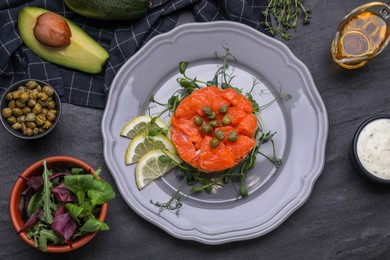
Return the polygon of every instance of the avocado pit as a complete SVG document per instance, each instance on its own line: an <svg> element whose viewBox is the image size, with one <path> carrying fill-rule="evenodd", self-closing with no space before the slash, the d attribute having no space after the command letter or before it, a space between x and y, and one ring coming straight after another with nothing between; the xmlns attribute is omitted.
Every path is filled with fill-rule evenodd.
<svg viewBox="0 0 390 260"><path fill-rule="evenodd" d="M48 46L53 47L65 47L71 44L71 31L67 23L60 15L50 12L45 12L38 17L35 25L33 31L35 38L41 43Z"/></svg>

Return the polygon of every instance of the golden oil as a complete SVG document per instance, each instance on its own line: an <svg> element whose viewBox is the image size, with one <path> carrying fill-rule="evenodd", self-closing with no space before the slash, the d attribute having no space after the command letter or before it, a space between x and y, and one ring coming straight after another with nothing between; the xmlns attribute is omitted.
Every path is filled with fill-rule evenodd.
<svg viewBox="0 0 390 260"><path fill-rule="evenodd" d="M367 61L381 52L386 47L389 33L386 19L389 15L388 9L382 9L375 13L370 11L360 9L360 12L355 12L345 18L338 28L331 50L333 59L336 63L345 68L352 69L358 68L364 65Z"/></svg>

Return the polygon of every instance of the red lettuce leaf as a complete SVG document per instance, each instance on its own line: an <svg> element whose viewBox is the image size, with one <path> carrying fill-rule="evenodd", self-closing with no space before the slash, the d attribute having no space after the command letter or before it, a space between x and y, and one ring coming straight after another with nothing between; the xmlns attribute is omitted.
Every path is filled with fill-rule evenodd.
<svg viewBox="0 0 390 260"><path fill-rule="evenodd" d="M68 212L65 212L65 207L64 205L60 205L57 210L55 214L53 222L51 226L54 231L65 241L69 241L69 240L75 232L77 228L77 225Z"/></svg>
<svg viewBox="0 0 390 260"><path fill-rule="evenodd" d="M24 231L28 229L31 226L35 225L40 218L42 218L43 214L43 210L40 208L33 214L31 216L21 229L17 232L19 234Z"/></svg>
<svg viewBox="0 0 390 260"><path fill-rule="evenodd" d="M66 202L70 202L75 200L75 198L70 191L66 186L64 183L60 183L60 184L52 188L51 192L54 194L57 200L57 201L65 203Z"/></svg>

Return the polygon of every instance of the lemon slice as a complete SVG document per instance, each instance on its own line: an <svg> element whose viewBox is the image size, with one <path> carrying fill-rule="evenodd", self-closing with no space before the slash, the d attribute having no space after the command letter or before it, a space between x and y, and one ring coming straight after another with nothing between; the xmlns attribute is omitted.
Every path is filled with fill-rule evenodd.
<svg viewBox="0 0 390 260"><path fill-rule="evenodd" d="M182 161L177 155L172 153L167 150L162 150L154 150L147 153L141 157L136 167L135 173L136 183L138 189L142 189L151 182L162 176L178 164L182 163ZM161 159L167 158L166 156L170 157L174 161L167 161Z"/></svg>
<svg viewBox="0 0 390 260"><path fill-rule="evenodd" d="M125 156L125 161L126 165L138 162L141 157L148 152L156 149L167 150L173 153L176 153L176 150L172 142L165 135L160 134L155 136L139 135L133 138L127 148Z"/></svg>
<svg viewBox="0 0 390 260"><path fill-rule="evenodd" d="M127 137L131 139L138 135L146 133L155 128L160 128L168 130L168 126L165 122L158 118L155 119L154 123L151 123L152 117L148 116L138 116L133 119L126 124L122 129L120 133L121 136Z"/></svg>

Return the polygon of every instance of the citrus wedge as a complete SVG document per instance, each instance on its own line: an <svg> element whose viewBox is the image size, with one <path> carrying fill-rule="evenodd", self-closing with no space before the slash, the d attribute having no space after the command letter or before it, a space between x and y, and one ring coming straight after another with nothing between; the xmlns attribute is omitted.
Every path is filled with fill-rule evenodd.
<svg viewBox="0 0 390 260"><path fill-rule="evenodd" d="M126 124L122 129L120 133L121 136L127 137L131 139L138 135L146 133L154 129L158 129L159 128L168 130L168 127L166 123L160 119L156 117L153 123L151 123L152 117L148 116L138 116L133 119Z"/></svg>
<svg viewBox="0 0 390 260"><path fill-rule="evenodd" d="M156 149L167 150L173 153L176 153L176 150L172 142L164 135L160 134L155 136L139 135L133 138L127 148L125 156L125 161L126 165L138 162L141 157L148 152Z"/></svg>
<svg viewBox="0 0 390 260"><path fill-rule="evenodd" d="M153 150L147 153L141 157L137 164L135 173L136 183L138 189L142 189L151 182L162 176L178 164L182 163L182 160L176 155L172 153L167 150L163 150L159 149L160 150ZM169 160L170 157L173 160Z"/></svg>

